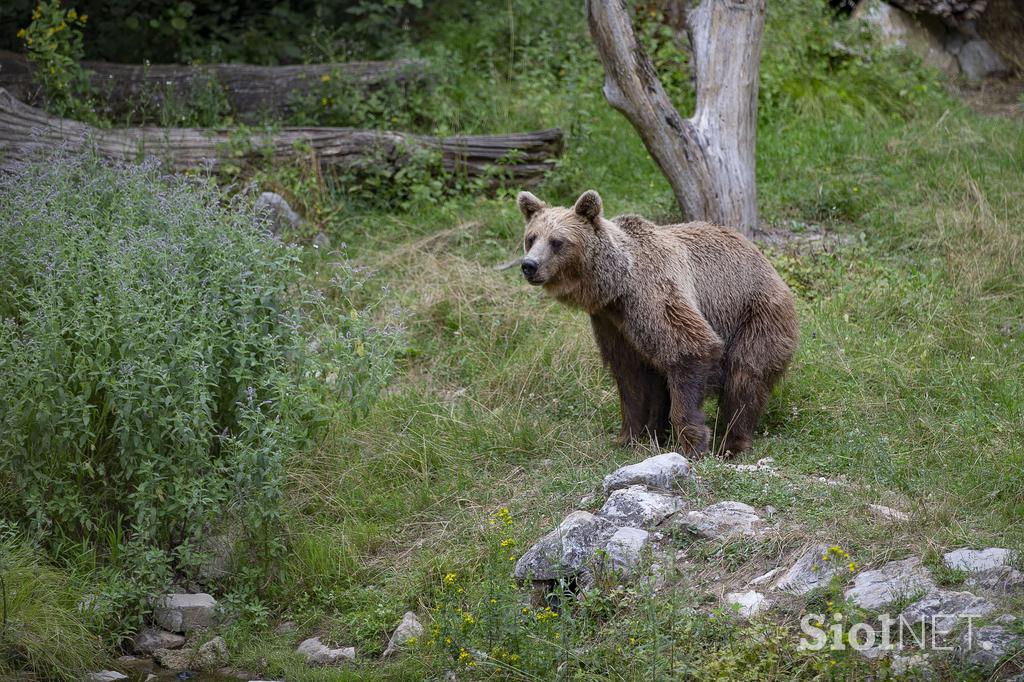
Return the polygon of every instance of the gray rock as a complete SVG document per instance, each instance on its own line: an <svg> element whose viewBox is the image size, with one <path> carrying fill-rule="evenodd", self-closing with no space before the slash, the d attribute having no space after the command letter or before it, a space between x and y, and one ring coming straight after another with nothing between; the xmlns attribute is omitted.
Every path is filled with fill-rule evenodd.
<svg viewBox="0 0 1024 682"><path fill-rule="evenodd" d="M1024 573L1009 566L998 566L972 575L965 581L968 587L985 589L999 595L1011 595L1024 592Z"/></svg>
<svg viewBox="0 0 1024 682"><path fill-rule="evenodd" d="M967 616L984 616L995 610L995 606L987 600L967 592L938 590L911 604L901 614L902 621L912 626L919 626L922 622L941 635L948 635L959 625L965 623L963 618Z"/></svg>
<svg viewBox="0 0 1024 682"><path fill-rule="evenodd" d="M977 573L995 568L1009 565L1013 558L1010 550L1002 548L989 548L981 550L963 548L948 552L943 555L943 562L949 568L970 573Z"/></svg>
<svg viewBox="0 0 1024 682"><path fill-rule="evenodd" d="M228 661L228 651L225 641L218 635L195 649L159 649L153 652L154 659L163 667L174 671L188 670L211 671L226 665Z"/></svg>
<svg viewBox="0 0 1024 682"><path fill-rule="evenodd" d="M647 531L637 528L627 527L620 529L611 536L604 548L606 557L606 567L618 572L628 577L640 562L644 549L649 545L650 535Z"/></svg>
<svg viewBox="0 0 1024 682"><path fill-rule="evenodd" d="M173 632L184 632L196 629L210 627L215 622L217 601L210 595L205 593L190 594L186 593L164 594L155 601L153 615L154 621L163 629Z"/></svg>
<svg viewBox="0 0 1024 682"><path fill-rule="evenodd" d="M777 567L757 577L750 581L749 585L753 586L757 586L769 583L771 581L787 570L783 567Z"/></svg>
<svg viewBox="0 0 1024 682"><path fill-rule="evenodd" d="M890 671L897 676L914 676L928 679L932 676L932 672L930 662L930 655L926 653L921 654L905 655L896 654L891 658Z"/></svg>
<svg viewBox="0 0 1024 682"><path fill-rule="evenodd" d="M304 640L298 647L296 651L305 657L307 665L314 666L330 666L343 664L355 660L355 647L349 647L333 649L323 644L319 638L315 637Z"/></svg>
<svg viewBox="0 0 1024 682"><path fill-rule="evenodd" d="M1009 73L1009 69L1004 61L988 42L980 38L976 38L963 44L956 56L962 71L969 81L976 82L988 77L1006 77Z"/></svg>
<svg viewBox="0 0 1024 682"><path fill-rule="evenodd" d="M1024 637L1000 625L992 625L979 628L966 628L961 635L957 649L958 655L961 662L965 667L976 668L987 674L992 673L1003 659L1024 649Z"/></svg>
<svg viewBox="0 0 1024 682"><path fill-rule="evenodd" d="M921 22L920 16L916 16L880 0L869 0L858 4L853 16L874 27L882 44L887 47L907 49L918 55L924 63L952 75L957 72L957 60L945 51L942 39L943 29L937 21L932 29Z"/></svg>
<svg viewBox="0 0 1024 682"><path fill-rule="evenodd" d="M737 615L743 618L749 618L764 610L770 608L771 603L762 593L755 591L747 591L745 592L734 592L725 594L725 603L731 608L739 607L736 611Z"/></svg>
<svg viewBox="0 0 1024 682"><path fill-rule="evenodd" d="M814 546L805 551L782 577L774 584L773 589L798 594L804 594L820 587L826 586L833 577L846 571L846 567L835 560L824 561L821 557L826 556L830 546L823 544Z"/></svg>
<svg viewBox="0 0 1024 682"><path fill-rule="evenodd" d="M255 208L258 214L268 216L272 233L278 235L288 229L297 229L301 223L301 219L282 196L273 192L262 192L255 202Z"/></svg>
<svg viewBox="0 0 1024 682"><path fill-rule="evenodd" d="M873 514L884 520L890 521L901 522L908 521L910 517L907 513L902 511L885 506L876 504L867 504L868 510Z"/></svg>
<svg viewBox="0 0 1024 682"><path fill-rule="evenodd" d="M721 541L733 540L744 537L755 537L765 528L765 522L760 516L755 508L739 502L725 501L711 505L702 511L691 511L677 522L687 531L701 537Z"/></svg>
<svg viewBox="0 0 1024 682"><path fill-rule="evenodd" d="M622 467L606 477L603 482L604 493L608 494L615 490L637 484L650 488L670 491L680 489L694 478L689 461L678 453L671 452L650 457L638 463Z"/></svg>
<svg viewBox="0 0 1024 682"><path fill-rule="evenodd" d="M388 657L394 654L398 649L407 644L410 640L420 637L423 631L423 625L419 622L415 613L410 611L405 613L402 620L391 636L383 656Z"/></svg>
<svg viewBox="0 0 1024 682"><path fill-rule="evenodd" d="M900 561L893 561L877 569L860 573L854 579L854 585L844 593L845 599L852 599L855 604L869 610L878 610L897 600L931 592L937 589L935 582L916 556Z"/></svg>
<svg viewBox="0 0 1024 682"><path fill-rule="evenodd" d="M595 550L604 548L608 541L619 529L609 521L584 511L575 511L565 518L560 525L535 543L515 564L514 575L517 579L551 580L576 575L588 576L593 566Z"/></svg>
<svg viewBox="0 0 1024 682"><path fill-rule="evenodd" d="M154 666L154 662L151 658L128 655L117 657L118 668L122 670L140 673L147 673L151 672Z"/></svg>
<svg viewBox="0 0 1024 682"><path fill-rule="evenodd" d="M85 678L86 682L118 682L122 680L129 680L128 676L118 671L105 670L88 674Z"/></svg>
<svg viewBox="0 0 1024 682"><path fill-rule="evenodd" d="M148 655L153 653L156 649L179 649L185 644L185 637L182 635L154 628L148 628L139 632L135 637L133 641L133 649L139 653Z"/></svg>
<svg viewBox="0 0 1024 682"><path fill-rule="evenodd" d="M319 232L314 238L312 243L313 247L317 249L324 250L330 248L331 243L329 238L324 232Z"/></svg>
<svg viewBox="0 0 1024 682"><path fill-rule="evenodd" d="M633 485L626 488L621 488L613 491L603 506L598 515L618 525L639 528L643 527L648 528L655 526L667 517L680 509L682 502L678 497L650 491L641 485Z"/></svg>

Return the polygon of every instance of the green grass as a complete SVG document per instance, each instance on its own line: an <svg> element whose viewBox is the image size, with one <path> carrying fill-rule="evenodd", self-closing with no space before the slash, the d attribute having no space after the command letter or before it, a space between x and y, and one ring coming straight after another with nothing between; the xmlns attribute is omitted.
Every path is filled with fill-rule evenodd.
<svg viewBox="0 0 1024 682"><path fill-rule="evenodd" d="M561 614L558 627L516 620L522 594L503 586L508 564L494 542L512 538L518 553L559 521L614 468L654 453L650 448L614 448L619 409L614 385L602 368L585 317L549 301L511 272L492 269L518 253L522 225L509 188L497 195L352 198L345 177L321 178L299 166L262 170L259 181L286 193L314 224L391 288L389 302L404 309L409 343L386 395L355 423L340 419L317 446L289 454L285 519L288 556L259 599L270 611L265 623L240 620L225 631L236 665L290 680L423 679L457 668L460 679L549 679L562 661L566 679L647 679L668 669L699 679L862 678L872 666L854 654L810 656L794 651L801 603L786 604L776 622L745 625L720 612L713 620L690 608L714 608L715 598L693 585L654 600L641 587L609 588ZM770 478L738 473L714 461L699 462L699 503L730 499L775 508L786 532L767 544L690 547L711 572L746 580L812 538L841 545L861 567L914 553L934 564L943 551L962 546L1024 546L1024 286L1024 205L1019 200L1024 140L1021 122L981 117L940 92L942 87L901 55L874 55L872 63L840 62L827 50L836 36L853 41L852 29L823 21L809 3L795 0L771 5L765 51L765 95L758 140L759 199L765 224L780 228L811 224L843 237L828 253L778 248L769 253L799 296L802 341L793 366L772 399L749 461L772 456L782 476ZM672 193L630 126L601 99L601 69L587 43L580 11L529 6L502 8L475 33L454 19L417 47L425 54L456 56L461 65L439 83L444 100L422 118L437 132L496 132L561 125L569 134L563 165L534 192L551 203L567 204L588 187L601 191L607 211L675 220ZM361 664L351 670L310 670L292 653L297 642L313 633L358 649ZM504 628L522 658L503 667L459 663L459 642L483 646L485 628ZM405 609L417 611L431 632L407 654L387 664L374 661ZM912 514L909 524L885 527L863 509L866 502L888 504ZM507 507L515 522L499 537L488 521ZM287 618L300 624L292 635L269 635L274 622ZM315 278L331 256L311 255L306 269ZM812 606L842 599L835 587L812 598ZM442 577L453 571L464 593L445 591ZM842 478L843 486L816 485L816 477ZM484 624L459 625L464 610ZM491 598L509 612L488 616ZM673 94L686 102L685 78Z"/></svg>

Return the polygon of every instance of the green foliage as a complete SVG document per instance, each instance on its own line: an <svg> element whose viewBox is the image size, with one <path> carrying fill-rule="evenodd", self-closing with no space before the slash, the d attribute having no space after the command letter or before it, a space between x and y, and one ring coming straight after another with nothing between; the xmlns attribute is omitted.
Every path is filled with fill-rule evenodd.
<svg viewBox="0 0 1024 682"><path fill-rule="evenodd" d="M57 115L88 120L96 119L93 113L89 74L79 65L83 55L83 29L88 19L87 14L79 14L74 8L65 10L59 0L42 0L33 12L31 23L18 32L18 37L22 40L35 67L34 76L42 87L47 107Z"/></svg>
<svg viewBox="0 0 1024 682"><path fill-rule="evenodd" d="M247 539L248 563L265 575L281 553L280 517L287 456L330 422L339 403L354 415L366 411L390 372L392 352L401 330L373 320L380 296L366 302L361 273L343 258L324 264L325 280L307 281L301 275L297 251L272 238L250 207L254 198L247 192L229 198L204 180L164 178L154 164L120 168L57 156L32 164L4 180L0 210L6 228L0 236L0 392L5 408L0 417L0 472L14 494L3 497L0 512L53 549L78 545L95 548L99 561L117 568L143 591L168 581L171 569L189 574L198 563L200 541L216 526L239 524Z"/></svg>
<svg viewBox="0 0 1024 682"><path fill-rule="evenodd" d="M0 525L0 678L19 679L21 674L32 672L41 677L54 680L78 680L97 660L102 651L101 642L90 629L78 605L83 596L68 576L40 562L29 545Z"/></svg>

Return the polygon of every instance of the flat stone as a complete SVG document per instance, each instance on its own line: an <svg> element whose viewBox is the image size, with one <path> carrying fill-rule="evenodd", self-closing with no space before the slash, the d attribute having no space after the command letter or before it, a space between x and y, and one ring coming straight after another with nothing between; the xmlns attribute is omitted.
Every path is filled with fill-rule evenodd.
<svg viewBox="0 0 1024 682"><path fill-rule="evenodd" d="M939 635L948 635L959 625L966 623L965 616L985 616L995 610L995 606L990 602L969 592L962 592L938 590L911 604L900 615L904 622L912 627L924 623Z"/></svg>
<svg viewBox="0 0 1024 682"><path fill-rule="evenodd" d="M308 665L313 666L331 666L344 664L355 660L355 647L333 648L326 646L317 636L305 640L298 645L297 652L303 655Z"/></svg>
<svg viewBox="0 0 1024 682"><path fill-rule="evenodd" d="M769 583L770 582L786 570L785 567L777 567L757 577L750 581L749 585L753 586L757 586Z"/></svg>
<svg viewBox="0 0 1024 682"><path fill-rule="evenodd" d="M151 658L128 655L117 657L118 668L122 670L133 671L139 673L151 673L154 666L154 662Z"/></svg>
<svg viewBox="0 0 1024 682"><path fill-rule="evenodd" d="M205 593L179 593L161 595L154 604L153 620L163 629L173 632L183 632L212 626L215 621L217 601L210 595Z"/></svg>
<svg viewBox="0 0 1024 682"><path fill-rule="evenodd" d="M682 502L678 497L651 491L641 485L633 485L626 488L621 488L613 491L599 512L598 515L620 526L652 528L681 508Z"/></svg>
<svg viewBox="0 0 1024 682"><path fill-rule="evenodd" d="M884 520L899 522L904 522L909 520L910 516L905 512L885 506L876 504L867 504L868 510L874 515Z"/></svg>
<svg viewBox="0 0 1024 682"><path fill-rule="evenodd" d="M833 577L844 572L847 568L835 560L823 561L822 557L828 555L830 545L823 544L814 546L805 551L781 578L774 584L773 589L797 594L805 594L820 587L826 586Z"/></svg>
<svg viewBox="0 0 1024 682"><path fill-rule="evenodd" d="M725 602L731 609L738 605L737 615L743 618L750 618L760 612L769 608L771 604L764 594L756 591L749 591L745 592L734 592L725 594Z"/></svg>
<svg viewBox="0 0 1024 682"><path fill-rule="evenodd" d="M679 523L684 529L700 537L721 541L733 540L739 538L756 536L763 530L766 524L755 508L739 502L725 501L711 505L702 511L690 511Z"/></svg>
<svg viewBox="0 0 1024 682"><path fill-rule="evenodd" d="M133 640L133 649L139 653L149 655L158 649L180 649L185 643L185 637L181 635L163 630L154 628L148 628L139 632Z"/></svg>
<svg viewBox="0 0 1024 682"><path fill-rule="evenodd" d="M640 562L643 555L643 551L648 545L650 541L650 534L646 531L638 528L626 527L620 529L614 533L605 545L606 566L615 571L619 572L628 577Z"/></svg>
<svg viewBox="0 0 1024 682"><path fill-rule="evenodd" d="M963 548L948 552L943 555L943 562L949 568L970 573L977 573L995 568L1009 565L1013 557L1010 550L1002 548L989 548L981 550Z"/></svg>
<svg viewBox="0 0 1024 682"><path fill-rule="evenodd" d="M88 682L118 682L122 680L129 680L128 676L120 672L116 671L105 670L88 674L85 679Z"/></svg>
<svg viewBox="0 0 1024 682"><path fill-rule="evenodd" d="M900 561L893 561L877 569L863 572L855 575L853 587L846 591L844 596L863 608L871 610L878 610L897 600L935 591L937 587L935 582L916 556Z"/></svg>
<svg viewBox="0 0 1024 682"><path fill-rule="evenodd" d="M759 459L755 464L728 464L726 465L738 472L745 473L765 473L773 475L778 473L774 467L774 459L770 457Z"/></svg>
<svg viewBox="0 0 1024 682"><path fill-rule="evenodd" d="M679 453L671 452L650 457L638 463L622 467L606 477L603 482L604 493L608 494L615 490L638 484L649 488L669 491L681 489L694 478L689 461Z"/></svg>
<svg viewBox="0 0 1024 682"><path fill-rule="evenodd" d="M423 631L423 627L414 612L409 611L405 613L402 620L391 636L382 657L388 657L392 655L399 649L407 644L412 640L421 636Z"/></svg>
<svg viewBox="0 0 1024 682"><path fill-rule="evenodd" d="M620 528L608 520L583 511L575 511L565 518L558 527L540 539L516 562L513 574L516 579L551 580L576 575L589 575L593 567L595 550L604 548L608 541Z"/></svg>
<svg viewBox="0 0 1024 682"><path fill-rule="evenodd" d="M999 595L1011 595L1024 592L1024 573L1009 566L998 566L972 575L965 581L968 587L985 589Z"/></svg>
<svg viewBox="0 0 1024 682"><path fill-rule="evenodd" d="M1024 649L1024 637L1001 625L991 625L979 628L965 628L961 635L957 649L960 661L966 667L979 669L986 674L992 673L1003 659Z"/></svg>
<svg viewBox="0 0 1024 682"><path fill-rule="evenodd" d="M930 678L931 674L930 655L926 653L921 654L905 655L896 654L891 657L890 670L894 675L899 676L915 675L918 677Z"/></svg>

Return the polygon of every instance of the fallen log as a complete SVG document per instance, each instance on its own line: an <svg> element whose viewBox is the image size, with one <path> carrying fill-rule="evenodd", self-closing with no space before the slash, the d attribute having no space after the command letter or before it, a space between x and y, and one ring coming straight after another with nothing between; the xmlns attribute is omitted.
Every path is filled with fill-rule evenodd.
<svg viewBox="0 0 1024 682"><path fill-rule="evenodd" d="M44 150L62 146L73 151L92 148L102 157L117 161L135 161L147 156L161 159L170 170L179 171L208 167L215 170L227 162L236 164L243 160L271 158L278 162L312 154L323 167L355 168L385 164L397 169L407 161L411 152L419 150L439 151L445 171L470 177L499 177L517 186L537 181L555 165L553 159L562 152L562 131L556 128L541 131L500 135L437 137L396 132L347 128L296 127L265 131L189 128L158 128L154 127L99 129L74 120L61 119L19 101L0 87L0 170L6 170Z"/></svg>
<svg viewBox="0 0 1024 682"><path fill-rule="evenodd" d="M221 87L234 113L242 119L253 119L260 114L285 114L297 97L317 92L324 77L339 78L367 89L373 89L391 83L403 86L426 80L428 72L425 60L401 60L277 66L260 66L241 64L182 65L172 64L134 65L84 60L80 66L91 73L91 85L108 104L124 106L145 98L158 103L169 93L185 102L211 80ZM7 89L18 100L34 104L39 102L40 88L33 78L35 66L22 54L0 50L0 87Z"/></svg>

